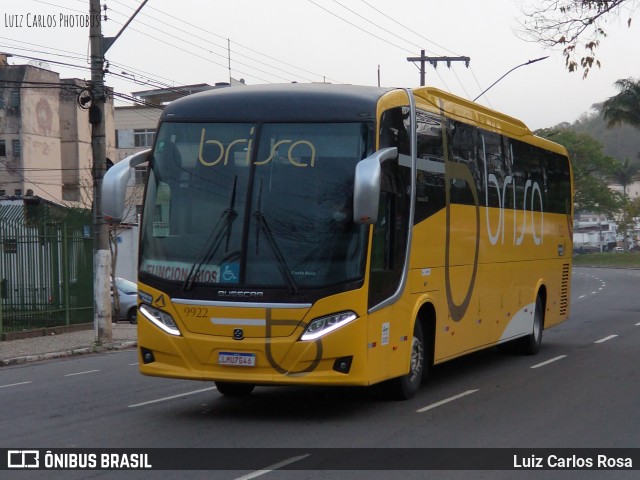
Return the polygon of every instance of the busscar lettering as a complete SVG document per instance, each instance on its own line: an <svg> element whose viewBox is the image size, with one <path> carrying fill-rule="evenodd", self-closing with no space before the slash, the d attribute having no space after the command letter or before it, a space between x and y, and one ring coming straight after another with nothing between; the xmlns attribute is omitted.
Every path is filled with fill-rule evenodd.
<svg viewBox="0 0 640 480"><path fill-rule="evenodd" d="M232 152L237 151L239 147L247 146L239 150L244 153L244 158L235 157L233 161L239 160L244 162L245 166L251 163L253 144L253 138L239 138L225 144L225 143L217 139L207 138L206 133L206 128L202 128L199 149L198 161L204 166L211 167L216 166L221 164L225 166L229 164L229 158ZM307 140L301 140L283 139L273 143L270 149L269 155L264 159L258 159L254 161L253 165L258 166L263 166L268 164L277 157L281 146L286 150L286 158L293 166L301 168L311 167L315 167L316 149L313 143ZM308 163L304 163L298 160L303 157L309 159ZM254 134L254 127L250 131L250 137ZM205 156L205 148L207 152Z"/></svg>

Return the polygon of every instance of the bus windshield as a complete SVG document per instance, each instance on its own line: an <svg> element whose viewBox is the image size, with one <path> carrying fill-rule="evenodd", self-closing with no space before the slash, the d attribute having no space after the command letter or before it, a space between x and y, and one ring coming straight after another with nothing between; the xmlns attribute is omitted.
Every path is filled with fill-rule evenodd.
<svg viewBox="0 0 640 480"><path fill-rule="evenodd" d="M164 122L159 131L149 175L141 236L140 272L177 284L187 291L197 285L225 284L234 288L284 288L290 291L325 288L359 280L364 276L366 241L366 226L354 224L352 217L353 180L356 163L371 153L370 127L363 123L268 124L238 123L178 123Z"/></svg>

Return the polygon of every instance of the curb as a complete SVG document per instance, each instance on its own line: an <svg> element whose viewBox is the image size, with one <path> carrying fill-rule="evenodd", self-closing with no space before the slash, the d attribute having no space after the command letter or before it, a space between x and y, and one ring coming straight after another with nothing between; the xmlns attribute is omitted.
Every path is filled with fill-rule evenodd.
<svg viewBox="0 0 640 480"><path fill-rule="evenodd" d="M137 347L137 341L123 341L99 346L95 345L91 347L85 347L54 352L33 355L29 355L0 360L0 366L7 366L28 363L38 361L54 359L86 354L117 350L123 350Z"/></svg>

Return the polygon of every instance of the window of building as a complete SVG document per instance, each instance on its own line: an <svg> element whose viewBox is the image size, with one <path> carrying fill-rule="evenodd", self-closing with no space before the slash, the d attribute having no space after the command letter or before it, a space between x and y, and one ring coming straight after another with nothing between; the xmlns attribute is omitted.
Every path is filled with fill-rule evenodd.
<svg viewBox="0 0 640 480"><path fill-rule="evenodd" d="M5 140L0 140L0 157L6 157L6 144Z"/></svg>
<svg viewBox="0 0 640 480"><path fill-rule="evenodd" d="M135 129L134 132L134 147L151 147L153 144L155 136L155 129Z"/></svg>
<svg viewBox="0 0 640 480"><path fill-rule="evenodd" d="M5 196L6 194L6 193L5 189L0 189L0 196Z"/></svg>
<svg viewBox="0 0 640 480"><path fill-rule="evenodd" d="M11 92L11 107L14 108L19 108L20 106L20 92L18 91L15 91Z"/></svg>
<svg viewBox="0 0 640 480"><path fill-rule="evenodd" d="M3 89L0 89L0 109L4 109L5 108L4 91Z"/></svg>
<svg viewBox="0 0 640 480"><path fill-rule="evenodd" d="M12 142L12 154L14 158L20 158L21 156L21 144L19 139L13 139Z"/></svg>
<svg viewBox="0 0 640 480"><path fill-rule="evenodd" d="M17 196L22 196L22 189L15 189L14 191L14 195Z"/></svg>
<svg viewBox="0 0 640 480"><path fill-rule="evenodd" d="M135 185L142 185L145 183L146 179L147 168L146 167L136 167L134 171L135 179Z"/></svg>

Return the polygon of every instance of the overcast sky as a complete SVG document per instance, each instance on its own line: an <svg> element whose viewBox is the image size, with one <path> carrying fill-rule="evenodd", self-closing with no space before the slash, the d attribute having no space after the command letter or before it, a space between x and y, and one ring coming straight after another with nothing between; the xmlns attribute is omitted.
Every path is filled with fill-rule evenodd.
<svg viewBox="0 0 640 480"><path fill-rule="evenodd" d="M639 77L638 62L640 55L640 25L626 26L626 18L612 19L598 53L603 68L594 68L585 81L580 73L567 73L560 50L552 51L519 39L516 33L523 18L522 5L534 1L494 0L207 0L150 0L105 56L110 63L106 83L118 92L127 94L160 86L223 82L242 78L249 84L309 81L377 85L379 73L382 86L414 87L419 85L419 68L405 59L425 49L430 56L470 56L469 69L462 63L427 68L427 84L473 99L510 69L531 59L549 55L548 59L514 70L478 101L522 120L532 129L553 126L561 122L573 122L594 104L618 93L612 85L618 78ZM3 1L0 5L0 51L49 60L50 69L60 72L62 77L88 78L89 29L68 15L87 14L90 0L22 0L18 2ZM108 20L102 23L104 36L115 36L142 0L105 0ZM14 57L9 63L26 63L29 59ZM77 65L71 69L53 62ZM231 68L229 72L229 43Z"/></svg>

